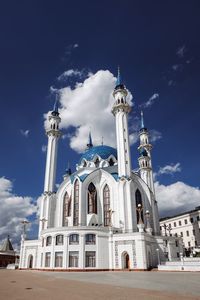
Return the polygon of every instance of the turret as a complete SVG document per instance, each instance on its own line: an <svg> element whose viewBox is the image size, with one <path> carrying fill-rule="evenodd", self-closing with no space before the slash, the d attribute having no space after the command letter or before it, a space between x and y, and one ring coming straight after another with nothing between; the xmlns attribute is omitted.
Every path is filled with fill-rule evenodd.
<svg viewBox="0 0 200 300"><path fill-rule="evenodd" d="M130 146L129 142L128 121L128 113L130 112L131 108L129 104L127 103L126 98L128 93L127 90L121 81L120 72L118 68L118 73L116 86L113 92L113 96L115 100L115 102L112 108L112 112L115 117L116 123L116 133L117 145L118 167L118 173L119 177L125 176L126 177L130 177L131 173L131 169Z"/></svg>
<svg viewBox="0 0 200 300"><path fill-rule="evenodd" d="M153 193L154 193L153 173L152 171L151 152L152 146L149 142L149 137L147 128L145 128L144 124L144 120L143 113L141 110L141 124L140 133L139 131L140 144L138 148L140 155L138 161L139 162L139 166L140 176L143 180L148 186Z"/></svg>

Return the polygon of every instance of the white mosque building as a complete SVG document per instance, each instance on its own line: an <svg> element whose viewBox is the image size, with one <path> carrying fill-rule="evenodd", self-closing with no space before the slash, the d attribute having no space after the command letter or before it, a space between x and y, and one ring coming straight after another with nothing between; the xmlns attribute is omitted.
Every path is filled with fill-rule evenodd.
<svg viewBox="0 0 200 300"><path fill-rule="evenodd" d="M61 134L59 127L60 119L58 108L56 104L49 118L49 128L46 132L48 137L48 143L44 190L41 201L38 240L27 240L25 234L22 234L20 260L20 269L30 268L48 270L117 270L121 269L140 270L147 270L158 265L161 260L172 260L177 258L182 250L180 238L160 235L158 210L153 180L151 153L152 146L149 141L148 130L144 127L143 114L141 114L141 128L139 132L140 144L138 148L139 152L139 172L134 172L131 168L131 157L129 141L128 115L131 109L126 99L127 95L127 90L120 80L120 74L118 74L116 86L113 92L114 101L113 102L112 113L116 121L116 131L117 149L104 145L94 146L90 134L86 150L81 157L73 174L68 170L59 188L55 191L56 166L58 141Z"/></svg>

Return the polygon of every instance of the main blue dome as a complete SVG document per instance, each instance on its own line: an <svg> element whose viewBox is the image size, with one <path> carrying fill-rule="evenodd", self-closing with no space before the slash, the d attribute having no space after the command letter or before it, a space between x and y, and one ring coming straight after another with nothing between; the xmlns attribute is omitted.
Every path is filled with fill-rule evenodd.
<svg viewBox="0 0 200 300"><path fill-rule="evenodd" d="M104 159L108 159L112 154L117 160L117 150L109 146L103 145L98 145L100 146L96 146L89 148L91 149L86 150L84 154L81 157L79 162L82 163L80 162L84 159L87 161L91 161L97 154L100 158Z"/></svg>

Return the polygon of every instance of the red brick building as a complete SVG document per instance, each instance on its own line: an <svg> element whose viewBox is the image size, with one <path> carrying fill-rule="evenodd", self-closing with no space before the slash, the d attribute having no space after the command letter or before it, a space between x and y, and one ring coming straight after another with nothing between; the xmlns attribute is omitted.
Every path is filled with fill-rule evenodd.
<svg viewBox="0 0 200 300"><path fill-rule="evenodd" d="M15 252L12 245L10 240L8 236L4 242L0 247L0 268L3 267L7 267L8 264L12 264L15 263Z"/></svg>

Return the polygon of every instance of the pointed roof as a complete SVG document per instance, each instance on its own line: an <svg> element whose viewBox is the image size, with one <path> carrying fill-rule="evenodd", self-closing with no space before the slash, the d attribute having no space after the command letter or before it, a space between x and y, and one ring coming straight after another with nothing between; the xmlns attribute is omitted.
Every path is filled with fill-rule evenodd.
<svg viewBox="0 0 200 300"><path fill-rule="evenodd" d="M120 89L125 89L124 85L122 83L121 78L120 67L118 67L117 81L116 82L115 90Z"/></svg>
<svg viewBox="0 0 200 300"><path fill-rule="evenodd" d="M0 252L13 252L14 251L13 247L9 238L9 235L5 240L1 247L0 248Z"/></svg>
<svg viewBox="0 0 200 300"><path fill-rule="evenodd" d="M91 132L92 131L89 132L88 141L87 148L89 148L93 147L92 139Z"/></svg>
<svg viewBox="0 0 200 300"><path fill-rule="evenodd" d="M56 98L53 109L52 114L54 116L58 116L59 115L58 108L58 101L57 96Z"/></svg>
<svg viewBox="0 0 200 300"><path fill-rule="evenodd" d="M141 129L144 128L144 122L143 111L141 111Z"/></svg>

